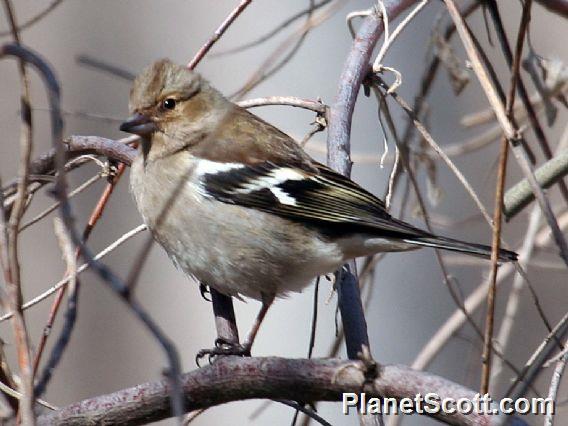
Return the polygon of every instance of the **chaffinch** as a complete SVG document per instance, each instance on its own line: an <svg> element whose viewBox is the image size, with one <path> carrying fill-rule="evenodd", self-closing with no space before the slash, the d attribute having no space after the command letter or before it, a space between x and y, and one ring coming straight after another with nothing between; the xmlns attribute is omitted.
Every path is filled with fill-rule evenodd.
<svg viewBox="0 0 568 426"><path fill-rule="evenodd" d="M348 260L381 252L413 250L422 247L433 247L490 258L490 247L434 235L393 217L387 212L383 202L354 182L312 159L292 138L255 115L229 101L198 74L167 60L160 60L149 67L137 78L131 91L129 108L132 115L119 129L141 136L140 153L133 163L130 176L131 187L138 209L153 235L178 267L201 282L229 296L254 298L262 301L263 306L253 330L241 348L241 353L248 353L261 321L275 297L302 290L317 276L335 271ZM514 261L518 256L511 251L500 250L499 261Z"/></svg>

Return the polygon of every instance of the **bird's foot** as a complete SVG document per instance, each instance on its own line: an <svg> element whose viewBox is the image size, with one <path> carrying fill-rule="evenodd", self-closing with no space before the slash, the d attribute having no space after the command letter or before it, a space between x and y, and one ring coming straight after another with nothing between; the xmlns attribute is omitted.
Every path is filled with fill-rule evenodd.
<svg viewBox="0 0 568 426"><path fill-rule="evenodd" d="M221 338L217 338L215 341L215 347L213 348L200 350L196 356L196 364L200 366L199 361L207 355L209 363L212 363L215 357L222 356L236 356L251 357L251 345L247 344L243 344L232 342L227 341Z"/></svg>

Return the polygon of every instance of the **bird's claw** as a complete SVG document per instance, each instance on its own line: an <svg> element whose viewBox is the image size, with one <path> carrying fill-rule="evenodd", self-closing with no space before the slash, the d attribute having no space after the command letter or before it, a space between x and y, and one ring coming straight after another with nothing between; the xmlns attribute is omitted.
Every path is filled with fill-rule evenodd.
<svg viewBox="0 0 568 426"><path fill-rule="evenodd" d="M251 357L251 349L250 345L226 341L226 340L218 337L215 341L215 347L208 349L203 349L198 352L196 356L196 363L199 367L200 365L199 361L207 355L209 363L212 363L215 357L220 356L236 356Z"/></svg>

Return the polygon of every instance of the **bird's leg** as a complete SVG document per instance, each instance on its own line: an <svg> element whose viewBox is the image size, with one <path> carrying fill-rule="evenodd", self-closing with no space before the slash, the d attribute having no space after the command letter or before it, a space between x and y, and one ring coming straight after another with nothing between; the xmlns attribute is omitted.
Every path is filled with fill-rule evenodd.
<svg viewBox="0 0 568 426"><path fill-rule="evenodd" d="M260 327L262 322L264 319L268 310L272 304L274 300L275 296L274 294L268 295L264 294L261 294L262 306L245 341L242 345L247 351L248 355L246 356L250 356L250 351Z"/></svg>
<svg viewBox="0 0 568 426"><path fill-rule="evenodd" d="M246 339L242 344L228 341L220 337L216 339L214 348L200 350L196 357L196 362L199 364L200 359L207 355L211 361L214 356L226 355L251 356L251 349L262 322L264 319L268 310L274 301L275 295L262 294L262 305L260 310Z"/></svg>
<svg viewBox="0 0 568 426"><path fill-rule="evenodd" d="M210 291L215 319L215 323L217 334L216 346L227 345L234 345L239 343L239 335L236 323L235 315L231 296L224 295L211 287Z"/></svg>

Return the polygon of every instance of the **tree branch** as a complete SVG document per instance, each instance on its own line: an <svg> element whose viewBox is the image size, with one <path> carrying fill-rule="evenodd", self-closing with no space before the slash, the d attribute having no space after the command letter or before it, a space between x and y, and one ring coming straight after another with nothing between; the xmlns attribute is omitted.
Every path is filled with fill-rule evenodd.
<svg viewBox="0 0 568 426"><path fill-rule="evenodd" d="M417 393L435 392L442 398L474 398L474 391L438 376L413 370L401 365L384 366L379 376L371 382L367 381L364 362L332 359L304 359L223 357L213 364L185 374L181 377L186 410L191 411L234 401L259 398L299 400L303 402L320 400L339 401L343 392L359 393L364 389L368 397L414 398ZM165 380L143 384L72 404L53 414L44 415L38 418L38 425L81 425L102 424L109 425L139 424L165 419L171 415L168 385ZM432 416L441 421L453 425L491 425L491 417L473 413L466 416L457 414L449 415L440 414Z"/></svg>
<svg viewBox="0 0 568 426"><path fill-rule="evenodd" d="M376 10L371 10L361 26L353 43L351 51L347 58L340 78L340 82L335 101L329 111L328 145L327 160L328 165L346 176L350 176L352 164L350 156L350 137L352 116L359 91L362 83L371 68L369 64L375 46L383 31L383 22ZM344 326L349 325L345 330L347 349L350 358L354 358L362 350L363 346L369 347L366 323L360 299L357 279L342 280L338 288L340 309ZM390 20L394 19L407 8L411 6L416 2L408 1L389 2L386 8ZM355 273L354 263L350 266L351 272Z"/></svg>

